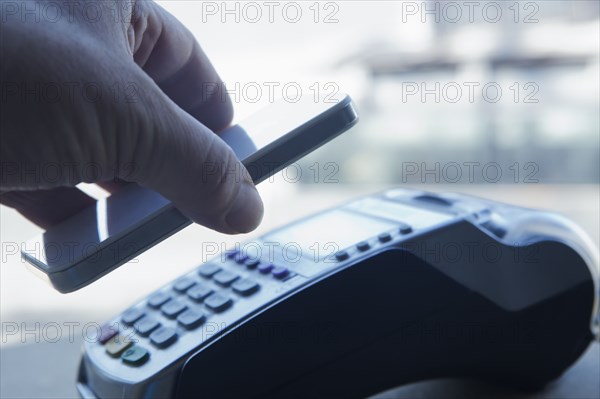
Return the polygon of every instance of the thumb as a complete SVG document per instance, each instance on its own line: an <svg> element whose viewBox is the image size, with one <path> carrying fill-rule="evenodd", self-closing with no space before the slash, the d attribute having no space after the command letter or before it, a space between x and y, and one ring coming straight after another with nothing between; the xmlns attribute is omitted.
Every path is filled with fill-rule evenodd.
<svg viewBox="0 0 600 399"><path fill-rule="evenodd" d="M176 207L193 221L215 230L229 234L249 232L257 227L263 216L263 205L248 172L235 155L231 148L217 135L174 103L147 75L140 71L139 81L142 85L143 100L135 103L132 115L135 134L121 135L135 138L119 145L127 147L118 152L126 155L120 159L134 166L133 172L124 177L156 191L174 203Z"/></svg>

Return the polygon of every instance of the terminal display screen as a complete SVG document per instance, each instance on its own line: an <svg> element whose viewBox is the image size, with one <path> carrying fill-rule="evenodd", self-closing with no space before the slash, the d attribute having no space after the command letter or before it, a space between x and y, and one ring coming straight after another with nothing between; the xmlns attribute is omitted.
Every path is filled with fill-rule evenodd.
<svg viewBox="0 0 600 399"><path fill-rule="evenodd" d="M291 225L287 228L279 230L265 237L265 241L276 242L281 245L297 245L302 251L303 256L318 260L366 239L395 228L395 223L376 219L342 210L334 210Z"/></svg>

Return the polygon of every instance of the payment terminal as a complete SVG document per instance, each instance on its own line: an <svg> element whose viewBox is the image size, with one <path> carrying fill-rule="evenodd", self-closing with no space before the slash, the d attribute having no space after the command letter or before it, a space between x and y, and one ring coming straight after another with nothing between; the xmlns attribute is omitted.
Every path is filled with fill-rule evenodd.
<svg viewBox="0 0 600 399"><path fill-rule="evenodd" d="M567 219L552 213L526 209L459 194L440 194L404 189L394 189L359 199L295 222L237 246L196 267L106 322L96 340L85 344L76 386L83 398L335 398L364 397L406 383L438 377L453 377L490 380L519 387L537 388L558 377L578 359L598 333L598 251L584 233Z"/></svg>

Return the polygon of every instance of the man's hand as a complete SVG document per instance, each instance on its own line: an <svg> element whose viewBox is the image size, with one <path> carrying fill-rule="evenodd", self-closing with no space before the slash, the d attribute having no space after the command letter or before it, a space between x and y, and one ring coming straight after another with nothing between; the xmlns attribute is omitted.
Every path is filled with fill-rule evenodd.
<svg viewBox="0 0 600 399"><path fill-rule="evenodd" d="M194 38L176 19L153 2L145 0L122 0L104 1L84 0L47 3L46 1L1 2L0 71L2 90L0 123L2 171L0 185L0 202L13 207L40 226L49 227L92 203L92 199L73 186L81 182L95 182L112 191L131 181L157 191L170 200L193 221L225 233L251 232L259 223L263 212L262 202L247 172L229 147L213 133L227 127L232 118L232 106L219 77Z"/></svg>

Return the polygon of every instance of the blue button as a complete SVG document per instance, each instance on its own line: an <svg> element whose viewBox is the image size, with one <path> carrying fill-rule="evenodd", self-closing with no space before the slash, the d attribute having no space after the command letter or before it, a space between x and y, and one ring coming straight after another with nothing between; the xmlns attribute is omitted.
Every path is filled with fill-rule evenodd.
<svg viewBox="0 0 600 399"><path fill-rule="evenodd" d="M154 331L150 336L150 341L155 345L160 348L165 348L169 346L174 343L177 339L177 334L175 330L171 328L165 327L161 327Z"/></svg>
<svg viewBox="0 0 600 399"><path fill-rule="evenodd" d="M359 242L356 246L359 251L363 252L368 250L369 248L370 250L370 245L368 242L364 241L363 242Z"/></svg>
<svg viewBox="0 0 600 399"><path fill-rule="evenodd" d="M142 318L145 314L141 309L137 308L133 308L128 310L122 315L122 321L127 325L131 325L138 320Z"/></svg>
<svg viewBox="0 0 600 399"><path fill-rule="evenodd" d="M392 240L392 238L390 234L386 232L387 233L382 233L378 236L378 240L383 243L388 242Z"/></svg>
<svg viewBox="0 0 600 399"><path fill-rule="evenodd" d="M235 262L239 264L243 264L246 259L248 259L248 256L241 253L237 253L234 258Z"/></svg>
<svg viewBox="0 0 600 399"><path fill-rule="evenodd" d="M233 259L239 251L234 249L230 250L227 250L225 253L227 259Z"/></svg>
<svg viewBox="0 0 600 399"><path fill-rule="evenodd" d="M282 279L286 277L289 273L289 271L286 267L278 266L279 267L275 267L272 271L272 274L275 278Z"/></svg>
<svg viewBox="0 0 600 399"><path fill-rule="evenodd" d="M400 234L407 234L411 233L413 229L412 228L410 225L403 223L401 223L399 229Z"/></svg>
<svg viewBox="0 0 600 399"><path fill-rule="evenodd" d="M198 272L202 277L209 278L222 269L218 266L216 264L208 263L203 265L198 268Z"/></svg>
<svg viewBox="0 0 600 399"><path fill-rule="evenodd" d="M188 310L183 313L179 315L177 319L178 323L185 327L187 329L193 329L197 327L205 321L205 315L198 311L192 310Z"/></svg>
<svg viewBox="0 0 600 399"><path fill-rule="evenodd" d="M184 293L190 288L196 284L196 281L189 277L184 277L175 282L174 286L173 284L173 289L181 293Z"/></svg>
<svg viewBox="0 0 600 399"><path fill-rule="evenodd" d="M261 273L266 274L272 271L274 267L274 265L270 263L266 263L264 264L260 264L258 267L258 271Z"/></svg>
<svg viewBox="0 0 600 399"><path fill-rule="evenodd" d="M260 288L259 284L253 280L248 278L240 279L233 283L232 288L235 292L241 295L246 296L250 295L255 292Z"/></svg>
<svg viewBox="0 0 600 399"><path fill-rule="evenodd" d="M213 292L213 289L209 287L202 285L197 285L188 290L187 292L187 296L193 300L197 302L201 302L202 301L209 295Z"/></svg>
<svg viewBox="0 0 600 399"><path fill-rule="evenodd" d="M232 282L238 279L239 277L237 274L230 272L226 270L221 270L213 276L214 281L221 285L225 286L229 286Z"/></svg>
<svg viewBox="0 0 600 399"><path fill-rule="evenodd" d="M231 306L233 302L230 298L224 295L218 293L214 293L209 296L204 302L207 307L215 312L219 312L223 311Z"/></svg>
<svg viewBox="0 0 600 399"><path fill-rule="evenodd" d="M171 296L168 294L164 292L158 292L150 297L148 301L148 305L153 308L158 308L170 300L171 300Z"/></svg>
<svg viewBox="0 0 600 399"><path fill-rule="evenodd" d="M176 316L187 309L187 305L184 303L180 301L176 300L173 300L168 302L164 305L161 308L162 313L167 317L172 319L173 318L178 317Z"/></svg>
<svg viewBox="0 0 600 399"><path fill-rule="evenodd" d="M146 316L135 323L134 326L135 330L141 335L145 337L149 335L153 331L159 327L160 327L160 322L148 316Z"/></svg>
<svg viewBox="0 0 600 399"><path fill-rule="evenodd" d="M256 268L260 263L261 262L257 259L250 259L252 258L248 259L243 263L245 264L247 268L251 270Z"/></svg>

